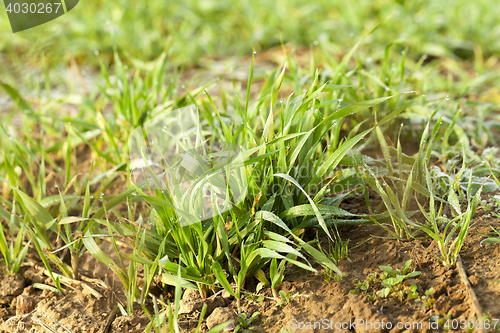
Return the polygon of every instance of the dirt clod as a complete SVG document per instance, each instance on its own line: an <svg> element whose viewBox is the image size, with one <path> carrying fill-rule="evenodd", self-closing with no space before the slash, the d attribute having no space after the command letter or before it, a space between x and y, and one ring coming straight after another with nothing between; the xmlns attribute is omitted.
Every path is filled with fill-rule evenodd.
<svg viewBox="0 0 500 333"><path fill-rule="evenodd" d="M115 319L112 325L112 332L129 333L135 333L144 332L144 329L148 322L147 318L143 316L136 316L122 316Z"/></svg>
<svg viewBox="0 0 500 333"><path fill-rule="evenodd" d="M444 295L442 295L435 301L434 306L435 311L437 311L437 313L443 314L447 314L450 309L451 309L453 305L449 298Z"/></svg>
<svg viewBox="0 0 500 333"><path fill-rule="evenodd" d="M29 296L25 295L20 295L17 297L16 306L16 314L17 316L27 314L34 310L35 306L35 302L33 298Z"/></svg>
<svg viewBox="0 0 500 333"><path fill-rule="evenodd" d="M200 296L198 291L187 289L184 293L182 298L179 304L179 314L187 314L191 313L195 311L199 311L202 309L203 305L203 301Z"/></svg>
<svg viewBox="0 0 500 333"><path fill-rule="evenodd" d="M18 273L14 273L16 274L10 274L6 276L5 277L2 281L1 286L1 295L4 296L15 296L20 295L23 291L25 286L25 282L23 277Z"/></svg>
<svg viewBox="0 0 500 333"><path fill-rule="evenodd" d="M195 301L200 299L201 297L198 291L197 290L187 289L183 292L182 300L187 301Z"/></svg>
<svg viewBox="0 0 500 333"><path fill-rule="evenodd" d="M223 323L230 321L232 322L227 328L226 326L226 330L233 329L235 328L234 321L235 323L235 317L236 317L234 312L228 308L224 308L220 307L215 309L212 313L207 319L206 323L208 328L211 329L216 326Z"/></svg>
<svg viewBox="0 0 500 333"><path fill-rule="evenodd" d="M226 304L225 300L221 297L217 296L218 297L214 297L212 296L206 300L207 308L207 314L211 314L215 309L221 307L226 306Z"/></svg>
<svg viewBox="0 0 500 333"><path fill-rule="evenodd" d="M221 293L221 296L223 299L228 301L233 299L234 298L227 290L223 290Z"/></svg>
<svg viewBox="0 0 500 333"><path fill-rule="evenodd" d="M469 282L470 282L472 286L477 286L481 282L481 278L477 275L473 275L469 277Z"/></svg>

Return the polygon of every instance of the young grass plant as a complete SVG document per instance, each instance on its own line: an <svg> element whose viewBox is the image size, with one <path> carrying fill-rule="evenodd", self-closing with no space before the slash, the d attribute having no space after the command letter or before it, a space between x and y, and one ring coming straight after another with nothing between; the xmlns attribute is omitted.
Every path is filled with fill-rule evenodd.
<svg viewBox="0 0 500 333"><path fill-rule="evenodd" d="M251 316L247 318L247 314L245 313L241 313L238 317L238 322L239 322L234 331L235 333L237 332L248 330L254 330L257 328L250 326L251 324L255 319L257 317L260 315L260 312L256 311Z"/></svg>
<svg viewBox="0 0 500 333"><path fill-rule="evenodd" d="M341 237L337 226L335 226L334 242L330 243L330 252L329 250L330 255L334 258L335 262L339 262L341 260L345 259L350 260L348 259L349 245L349 239L348 239L344 241Z"/></svg>
<svg viewBox="0 0 500 333"><path fill-rule="evenodd" d="M500 230L497 230L492 227L493 231L488 234L487 237L489 237L481 241L481 245L484 244L496 243L500 243Z"/></svg>
<svg viewBox="0 0 500 333"><path fill-rule="evenodd" d="M413 158L403 154L399 136L400 136L401 130L398 136L397 145L396 149L389 149L388 143L379 127L376 128L376 132L386 164L381 168L371 169L365 162L365 167L364 178L366 182L382 199L382 203L375 212L379 210L383 204L389 214L392 224L392 228L385 223L374 218L370 217L375 223L381 226L390 234L395 238L413 240L420 231L420 224L409 218L417 212L409 210L411 200L421 197L425 197L429 195L424 186L422 175L427 169L432 150L432 146L441 125L441 117L437 122L429 139L429 129L431 120L440 109L444 102L444 100L433 113L422 134L419 146L418 154ZM391 151L395 152L397 164L393 163L391 157ZM368 206L371 212L370 204L367 200Z"/></svg>
<svg viewBox="0 0 500 333"><path fill-rule="evenodd" d="M46 268L49 272L57 288L62 292L60 284L57 278L54 278L51 267L47 258L54 262L63 275L69 277L73 277L73 272L60 258L53 254L54 249L50 240L49 241L50 232L48 235L47 231L55 227L56 221L45 208L18 189L15 189L17 200L22 203L23 208L29 215L30 224L29 232L31 240L35 246Z"/></svg>
<svg viewBox="0 0 500 333"><path fill-rule="evenodd" d="M278 294L276 291L277 286L279 286L282 282L284 278L285 262L284 260L281 261L279 266L278 268L277 261L275 258L273 258L270 265L271 291L272 289L273 296L276 301L279 299Z"/></svg>
<svg viewBox="0 0 500 333"><path fill-rule="evenodd" d="M471 199L472 173L469 182L467 192L467 207L465 212L458 214L455 218L450 219L443 215L443 210L444 204L440 203L439 210L436 210L436 206L434 194L435 192L430 173L426 168L425 170L427 188L430 193L429 200L429 212L426 212L423 206L419 203L420 210L428 222L426 225L422 225L421 229L433 239L437 244L440 251L440 259L446 267L454 266L457 260L460 251L465 241L473 217L479 202L481 201L481 196L482 186ZM452 187L449 191L455 191Z"/></svg>
<svg viewBox="0 0 500 333"><path fill-rule="evenodd" d="M16 228L15 224L16 214L16 202L13 202L13 211L9 218L10 222L9 226L10 236L10 242L8 242L3 224L0 222L0 251L4 257L0 260L5 264L5 268L2 268L6 274L10 274L18 272L23 262L29 248L30 242L29 242L24 246L21 246L26 234L26 224L28 223L27 218L23 221L21 227L18 231L17 236L15 236L14 232Z"/></svg>
<svg viewBox="0 0 500 333"><path fill-rule="evenodd" d="M73 206L75 202L80 196L76 195L69 196L60 193L53 198L46 198L47 206L53 205L59 202L58 216L54 218L51 213L43 206L20 190L15 188L16 195L30 221L28 228L31 238L40 254L43 257L47 256L50 260L54 262L63 275L70 278L79 279L79 259L85 250L81 238L88 230L92 228L94 221L89 219L90 205L90 198L89 181L87 181L83 209L83 215L79 217L68 216L69 209L68 205ZM62 259L54 254L68 249L71 260L71 267L64 263ZM57 236L57 239L61 239L64 245L58 249L54 249L54 244L50 236ZM93 172L91 168L89 175Z"/></svg>

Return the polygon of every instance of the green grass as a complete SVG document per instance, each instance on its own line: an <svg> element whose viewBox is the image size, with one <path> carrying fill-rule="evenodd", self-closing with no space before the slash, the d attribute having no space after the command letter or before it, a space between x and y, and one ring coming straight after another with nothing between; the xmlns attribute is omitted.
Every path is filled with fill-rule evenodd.
<svg viewBox="0 0 500 333"><path fill-rule="evenodd" d="M239 1L224 5L212 0L201 2L192 0L181 3L166 3L144 4L123 0L111 3L99 1L77 5L70 13L48 24L12 36L6 13L2 10L0 51L8 66L1 71L2 77L10 83L19 79L31 89L40 90L44 85L43 72L60 85L65 74L60 64L69 64L68 50L82 64L97 64L96 51L108 61L112 60L114 47L123 53L140 60L150 60L160 55L171 37L173 60L174 64L182 66L195 64L203 57L216 57L248 54L254 49L263 50L290 42L307 47L314 44L330 53L341 54L349 49L359 37L390 16L385 25L367 41L363 48L363 54L375 61L384 55L384 47L391 43L400 51L407 50L407 54L415 59L424 56L474 60L473 69L482 75L486 67L482 60L499 53L498 30L494 29L499 10L493 0L480 1L473 4L466 1L397 1L381 0L376 2L364 0L353 3L323 0L310 5L297 1L281 1L276 3ZM452 63L443 63L444 67L452 66L457 75L466 74ZM39 73L40 80L29 80L33 73ZM392 70L392 63L385 69Z"/></svg>
<svg viewBox="0 0 500 333"><path fill-rule="evenodd" d="M17 272L29 247L35 248L48 271L79 280L78 260L86 250L117 273L125 288L127 301L121 308L130 315L135 301L144 305L154 284L167 291L169 285L176 285L176 298L151 314L149 330L179 331L177 315L181 287L198 290L204 298L224 288L240 302L247 279L253 275L280 300L275 290L283 281L286 266L294 265L311 272L324 271L327 276L349 274L338 269L338 261L348 257L348 240L341 239L337 226L375 224L387 231L387 236L407 241L428 236L438 243L444 265L453 266L466 238L475 209L494 210L494 196L489 204L480 197L499 189L498 128L498 31L490 29L499 11L491 0L472 5L464 1L384 1L337 4L325 1L313 4L237 2L229 6L212 2L134 4L124 0L114 3L80 3L70 14L46 25L2 39L0 51L6 65L1 68L3 94L11 103L0 124L0 216L4 224L0 231L0 248L5 272ZM208 58L252 55L241 66L247 74L247 79L207 77L204 82L191 81L187 73L195 64L208 73L216 70ZM284 51L281 63L272 70L263 70L258 59L265 49L292 41L298 50ZM80 68L90 72L95 84L85 92L62 74L69 66L69 50ZM159 135L161 127L174 133L177 124L187 124L187 111L198 118L188 130L195 140ZM364 198L369 213L353 213L340 208L342 200L353 197ZM205 204L199 188L211 188L210 215L200 218L200 209ZM103 238L111 243L117 255L116 262L97 247ZM161 149L142 150L134 144L145 137ZM251 324L251 313L240 316L242 328ZM189 182L188 189L167 185L169 176L175 184ZM125 255L118 246L127 242L133 251ZM61 293L67 292L56 277L53 281ZM315 239L305 235L310 228L317 232ZM231 150L239 152L239 159L226 154ZM139 275L145 280L141 289L137 284ZM0 27L7 32L7 22L2 19ZM159 323L167 317L169 328ZM61 259L67 252L70 264ZM216 147L225 142L227 150ZM207 152L195 146L206 145Z"/></svg>

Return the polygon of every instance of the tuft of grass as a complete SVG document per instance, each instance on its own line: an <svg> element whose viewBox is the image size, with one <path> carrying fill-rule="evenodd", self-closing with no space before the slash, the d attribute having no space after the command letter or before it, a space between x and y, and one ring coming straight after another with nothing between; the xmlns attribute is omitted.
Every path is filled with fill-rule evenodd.
<svg viewBox="0 0 500 333"><path fill-rule="evenodd" d="M426 169L426 174L427 188L431 194L429 198L429 212L427 213L422 205L419 203L420 210L428 222L428 223L420 228L433 239L438 245L440 252L440 259L446 267L454 266L457 260L460 251L465 241L473 217L479 202L481 201L481 194L482 188L479 189L473 197L468 196L467 201L467 207L464 213L459 213L454 219L449 219L443 215L443 209L444 205L442 202L438 211L436 207L434 196L434 192L430 172ZM470 177L467 193L471 193L472 177Z"/></svg>
<svg viewBox="0 0 500 333"><path fill-rule="evenodd" d="M4 257L0 261L5 264L5 268L1 269L7 274L12 274L18 272L24 260L29 248L31 242L27 242L23 247L23 241L26 235L26 226L27 222L25 218L21 226L16 235L15 236L16 222L16 202L13 202L13 211L9 218L9 231L10 241L7 240L5 229L0 222L0 251ZM6 211L2 209L2 215L5 219L8 215Z"/></svg>

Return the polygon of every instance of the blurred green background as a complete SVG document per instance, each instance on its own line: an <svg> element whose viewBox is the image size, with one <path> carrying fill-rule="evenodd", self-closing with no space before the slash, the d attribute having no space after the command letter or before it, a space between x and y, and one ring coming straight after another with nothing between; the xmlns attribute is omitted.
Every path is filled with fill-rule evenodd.
<svg viewBox="0 0 500 333"><path fill-rule="evenodd" d="M310 3L294 0L289 1L239 0L225 2L212 0L158 1L141 1L119 0L115 1L82 1L69 13L58 19L27 31L12 34L5 9L0 10L0 56L2 80L13 81L25 75L31 75L47 61L47 68L52 69L62 64L68 64L68 50L72 53L80 64L96 65L95 50L111 60L114 45L120 53L138 58L145 61L158 56L165 48L168 36L172 38L172 61L181 66L195 66L201 57L226 57L247 54L253 49L260 50L290 42L307 47L319 43L331 52L341 54L347 52L365 32L390 17L378 30L365 41L363 50L377 54L383 53L386 45L393 42L400 42L408 51L408 56L445 56L466 59L472 58L479 52L484 57L500 54L500 7L495 0L474 1L458 0L411 0L407 1L381 0L337 1L321 0Z"/></svg>

